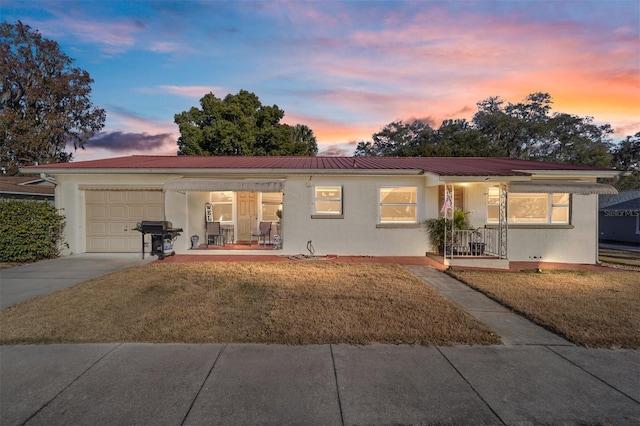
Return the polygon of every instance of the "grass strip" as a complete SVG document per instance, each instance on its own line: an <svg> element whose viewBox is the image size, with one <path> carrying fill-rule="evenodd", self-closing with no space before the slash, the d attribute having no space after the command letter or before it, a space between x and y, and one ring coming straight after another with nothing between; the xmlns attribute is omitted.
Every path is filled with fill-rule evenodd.
<svg viewBox="0 0 640 426"><path fill-rule="evenodd" d="M603 272L545 271L541 273L529 272L508 273L504 272L456 271L451 273L457 278L519 312L535 322L542 325L581 346L597 348L640 348L640 273L631 271Z"/></svg>

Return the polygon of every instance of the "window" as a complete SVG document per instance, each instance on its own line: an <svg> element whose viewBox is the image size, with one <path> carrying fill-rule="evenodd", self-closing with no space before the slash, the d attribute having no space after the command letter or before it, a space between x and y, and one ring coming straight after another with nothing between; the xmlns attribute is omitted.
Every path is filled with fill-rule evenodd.
<svg viewBox="0 0 640 426"><path fill-rule="evenodd" d="M380 223L417 223L417 187L381 187L379 195L379 207Z"/></svg>
<svg viewBox="0 0 640 426"><path fill-rule="evenodd" d="M495 187L489 187L487 195L487 223L499 223L500 194L500 189Z"/></svg>
<svg viewBox="0 0 640 426"><path fill-rule="evenodd" d="M323 215L338 216L342 215L342 186L316 186L314 189L314 207L313 214L318 215Z"/></svg>
<svg viewBox="0 0 640 426"><path fill-rule="evenodd" d="M569 215L570 205L570 195L567 193L553 193L555 194L548 194L551 195L551 223L556 224L568 224L570 221Z"/></svg>
<svg viewBox="0 0 640 426"><path fill-rule="evenodd" d="M569 224L570 196L568 193L508 193L508 222L514 224ZM499 219L499 189L492 186L489 190L487 196L487 223L498 223Z"/></svg>
<svg viewBox="0 0 640 426"><path fill-rule="evenodd" d="M233 219L233 192L229 191L218 191L210 193L210 197L212 208L213 217L213 221L227 222L231 222Z"/></svg>
<svg viewBox="0 0 640 426"><path fill-rule="evenodd" d="M262 220L265 221L277 222L280 219L277 212L282 210L283 193L262 193Z"/></svg>

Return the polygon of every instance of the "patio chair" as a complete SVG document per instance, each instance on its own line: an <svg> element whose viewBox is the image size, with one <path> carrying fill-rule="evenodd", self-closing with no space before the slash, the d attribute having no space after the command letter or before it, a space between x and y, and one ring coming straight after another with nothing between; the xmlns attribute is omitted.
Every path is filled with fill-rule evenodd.
<svg viewBox="0 0 640 426"><path fill-rule="evenodd" d="M261 238L263 246L266 246L268 240L271 244L271 238L270 236L272 223L268 221L269 222L260 222L258 230L252 231L251 235L250 240L250 246L252 238L251 237L256 236L259 245Z"/></svg>
<svg viewBox="0 0 640 426"><path fill-rule="evenodd" d="M206 222L206 238L205 238L207 248L211 244L224 246L224 230L223 230L220 222Z"/></svg>

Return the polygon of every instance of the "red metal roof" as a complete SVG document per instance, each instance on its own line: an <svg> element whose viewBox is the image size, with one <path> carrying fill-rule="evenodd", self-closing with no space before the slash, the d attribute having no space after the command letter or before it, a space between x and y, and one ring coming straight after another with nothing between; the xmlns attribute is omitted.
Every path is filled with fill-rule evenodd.
<svg viewBox="0 0 640 426"><path fill-rule="evenodd" d="M254 157L242 156L147 156L135 155L133 156L35 166L25 168L25 171L39 171L43 169L68 170L93 169L179 169L251 169L274 170L411 170L430 172L443 176L502 176L525 175L527 170L538 171L611 171L607 169L509 158L487 157L289 157L267 156Z"/></svg>

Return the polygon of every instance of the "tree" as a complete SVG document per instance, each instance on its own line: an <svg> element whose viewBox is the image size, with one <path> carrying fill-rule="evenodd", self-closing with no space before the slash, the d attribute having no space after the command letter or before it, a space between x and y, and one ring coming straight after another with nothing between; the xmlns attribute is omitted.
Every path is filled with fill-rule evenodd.
<svg viewBox="0 0 640 426"><path fill-rule="evenodd" d="M5 22L0 25L0 165L10 175L18 174L20 167L27 165L69 162L73 155L65 150L72 144L75 149L84 148L84 143L104 127L105 111L92 105L89 97L93 81L86 71L73 67L73 59L64 54L56 42L42 37L40 33L19 21L14 25Z"/></svg>
<svg viewBox="0 0 640 426"><path fill-rule="evenodd" d="M482 156L491 156L487 137L486 138L466 120L462 119L456 120L445 120L435 133L435 140L432 146L431 152L426 151L424 156L444 156L459 157Z"/></svg>
<svg viewBox="0 0 640 426"><path fill-rule="evenodd" d="M416 120L411 123L405 123L401 121L392 122L386 126L379 132L372 136L373 142L360 142L356 149L355 156L388 156L411 157L446 156L483 156L488 154L487 140L464 119L443 121L439 129L435 130L423 121Z"/></svg>
<svg viewBox="0 0 640 426"><path fill-rule="evenodd" d="M477 103L478 111L473 118L474 127L485 137L489 139L489 149L492 156L497 156L517 158L531 158L536 150L545 138L546 132L546 125L549 118L548 113L552 102L549 94L539 93L529 94L525 101L515 104L506 104L498 97L491 97Z"/></svg>
<svg viewBox="0 0 640 426"><path fill-rule="evenodd" d="M399 121L391 123L372 136L373 142L360 142L354 155L417 156L451 156L455 157L476 156L482 157L489 156L539 160L604 167L611 167L611 142L609 137L613 131L610 125L594 125L592 117L581 117L561 112L551 114L552 99L548 93L538 93L529 94L521 103L506 103L498 97L491 97L477 103L478 109L471 123L463 119L444 120L438 130L432 130L424 123L416 130L416 121L411 125Z"/></svg>
<svg viewBox="0 0 640 426"><path fill-rule="evenodd" d="M423 147L428 139L430 139L433 133L433 129L426 123L419 120L416 120L411 123L405 123L401 121L395 121L385 126L380 132L376 133L372 136L373 142L359 142L354 155L357 156L421 156Z"/></svg>
<svg viewBox="0 0 640 426"><path fill-rule="evenodd" d="M617 169L631 172L628 176L624 176L616 183L616 187L620 190L640 189L640 131L633 136L628 136L612 149L613 161L614 167Z"/></svg>
<svg viewBox="0 0 640 426"><path fill-rule="evenodd" d="M317 151L317 144L312 131L306 126L300 127L296 132L296 128L280 123L285 114L277 105L264 106L255 94L242 89L237 95L228 94L223 100L210 93L200 99L200 108L193 107L189 110L175 115L174 119L179 128L181 135L178 141L178 155L315 155Z"/></svg>
<svg viewBox="0 0 640 426"><path fill-rule="evenodd" d="M611 167L612 156L610 152L611 146L609 135L614 132L609 124L599 126L594 124L592 117L581 117L564 113L557 113L548 121L548 131L537 152L532 153L532 158L561 163L587 165L597 167Z"/></svg>
<svg viewBox="0 0 640 426"><path fill-rule="evenodd" d="M612 151L614 163L615 167L621 170L640 170L640 131L633 136L628 136L616 146Z"/></svg>
<svg viewBox="0 0 640 426"><path fill-rule="evenodd" d="M297 124L292 128L292 138L293 142L292 151L292 155L316 155L318 151L317 140L312 129L305 125ZM302 154L298 154L299 151Z"/></svg>

